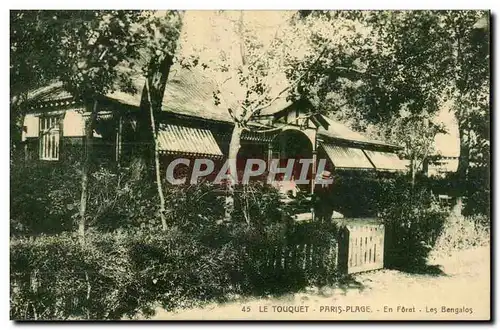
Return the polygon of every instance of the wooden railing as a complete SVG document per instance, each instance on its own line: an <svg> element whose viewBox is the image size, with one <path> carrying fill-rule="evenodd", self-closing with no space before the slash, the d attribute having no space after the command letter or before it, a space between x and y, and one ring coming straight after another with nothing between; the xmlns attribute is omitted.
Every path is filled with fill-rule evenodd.
<svg viewBox="0 0 500 330"><path fill-rule="evenodd" d="M350 274L380 269L384 267L384 249L385 229L383 224L377 219L343 219L337 223L338 234L329 236L316 227L314 223L308 222L296 223L297 229L290 235L286 241L271 247L261 248L253 253L246 254L247 259L252 255L262 261L261 266L266 273L285 274L291 272L295 274L300 273L307 277L319 275Z"/></svg>
<svg viewBox="0 0 500 330"><path fill-rule="evenodd" d="M266 282L278 281L282 282L289 281L296 283L303 281L310 283L317 282L324 282L331 278L336 277L338 273L338 242L335 227L320 225L310 222L294 223L282 241L280 238L277 243L265 246L252 246L252 242L244 247L245 252L241 257L248 260L242 263L252 268L246 270L256 278Z"/></svg>
<svg viewBox="0 0 500 330"><path fill-rule="evenodd" d="M327 244L314 243L310 242L292 245L276 247L270 254L270 258L268 260L268 266L272 267L276 270L299 270L309 272L322 271L326 271L326 268L337 264L337 250L338 248L336 240L333 240ZM331 269L330 270L335 271L335 269Z"/></svg>

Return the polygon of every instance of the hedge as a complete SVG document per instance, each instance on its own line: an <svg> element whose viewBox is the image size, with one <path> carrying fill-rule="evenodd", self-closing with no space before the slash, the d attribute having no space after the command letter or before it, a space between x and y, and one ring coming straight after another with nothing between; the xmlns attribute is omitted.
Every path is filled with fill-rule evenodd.
<svg viewBox="0 0 500 330"><path fill-rule="evenodd" d="M203 304L212 301L222 302L232 295L262 295L294 291L312 284L324 284L333 281L336 275L335 260L331 259L326 246L330 246L335 236L334 230L318 224L310 224L287 227L280 224L264 229L245 225L223 226L213 232L214 237L225 237L206 244L198 237L174 228L166 232L142 232L88 233L84 246L71 234L11 239L11 318L18 320L32 319L43 320L82 319L119 319L125 316L131 317L139 313L150 315L158 304L167 310ZM302 267L304 256L299 255L305 245L314 250L316 267Z"/></svg>

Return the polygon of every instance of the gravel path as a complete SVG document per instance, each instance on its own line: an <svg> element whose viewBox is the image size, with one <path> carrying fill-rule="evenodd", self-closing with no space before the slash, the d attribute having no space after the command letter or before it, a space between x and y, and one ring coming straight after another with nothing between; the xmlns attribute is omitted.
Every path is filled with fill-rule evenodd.
<svg viewBox="0 0 500 330"><path fill-rule="evenodd" d="M281 320L398 320L430 320L434 319L449 320L487 320L490 316L490 247L480 247L473 249L454 253L450 255L431 258L431 264L440 265L445 275L414 275L392 270L383 270L359 274L354 277L361 285L348 288L331 287L322 290L312 289L303 292L275 298L243 300L220 305L214 304L201 308L189 309L171 312L159 308L153 319L216 320L216 319L231 320L255 319L262 320L276 319Z"/></svg>

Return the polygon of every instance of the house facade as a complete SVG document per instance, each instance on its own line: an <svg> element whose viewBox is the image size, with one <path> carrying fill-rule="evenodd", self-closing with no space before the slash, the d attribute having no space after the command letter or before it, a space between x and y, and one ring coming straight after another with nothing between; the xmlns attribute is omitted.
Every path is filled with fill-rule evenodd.
<svg viewBox="0 0 500 330"><path fill-rule="evenodd" d="M239 170L243 167L246 159L253 158L263 159L268 166L272 159L280 159L280 165L286 166L287 160L294 159L298 165L300 159L313 159L307 177L313 179L318 163L322 162L326 171L375 171L394 172L405 171L406 167L396 154L398 146L370 139L323 115L318 114L310 115L312 107L309 102L302 100L295 102L281 100L271 107L262 111L252 124L256 129L243 132L237 163ZM209 77L194 69L183 69L173 65L165 92L159 124L158 139L162 170L175 158L210 158L219 166L223 163L228 154L233 122L226 110L215 105L213 101L214 84ZM90 115L88 105L73 99L58 82L31 93L24 118L22 138L24 145L24 156L27 161L43 161L47 162L70 161L81 156L85 143L85 124ZM140 130L141 116L148 115L147 111L141 108L141 94L145 79L139 76L134 81L137 88L137 93L116 92L101 96L97 101L99 110L94 132L94 152L98 161L126 166L135 155L148 148ZM294 177L298 177L301 170L300 166L293 169ZM313 193L315 188L313 183L308 187L300 187Z"/></svg>

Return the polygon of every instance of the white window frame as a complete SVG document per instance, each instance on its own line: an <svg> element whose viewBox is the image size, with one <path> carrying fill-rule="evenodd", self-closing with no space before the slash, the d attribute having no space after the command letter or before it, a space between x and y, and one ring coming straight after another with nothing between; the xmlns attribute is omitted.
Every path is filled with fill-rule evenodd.
<svg viewBox="0 0 500 330"><path fill-rule="evenodd" d="M39 160L55 161L59 160L60 148L60 123L61 119L59 115L44 115L39 118L39 126L40 130L39 143Z"/></svg>

